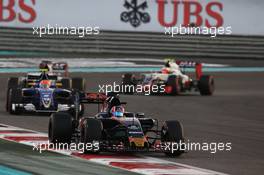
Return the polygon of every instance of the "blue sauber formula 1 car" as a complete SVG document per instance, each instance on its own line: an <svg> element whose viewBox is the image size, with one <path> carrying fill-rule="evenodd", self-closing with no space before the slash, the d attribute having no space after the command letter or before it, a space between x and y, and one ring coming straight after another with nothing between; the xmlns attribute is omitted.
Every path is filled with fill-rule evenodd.
<svg viewBox="0 0 264 175"><path fill-rule="evenodd" d="M50 79L46 72L42 72L38 79L30 80L23 77L15 78L10 78L8 82L7 96L6 105L6 110L11 114L19 114L25 112L30 112L49 113L62 111L65 112L74 113L76 110L76 108L80 108L83 112L83 105L75 106L75 100L76 96L74 95L76 91L83 91L84 85L84 80L80 78L74 78L74 81L68 78L67 81L60 81L56 79ZM74 87L80 87L78 88L72 88L74 83ZM71 86L68 85L71 84Z"/></svg>

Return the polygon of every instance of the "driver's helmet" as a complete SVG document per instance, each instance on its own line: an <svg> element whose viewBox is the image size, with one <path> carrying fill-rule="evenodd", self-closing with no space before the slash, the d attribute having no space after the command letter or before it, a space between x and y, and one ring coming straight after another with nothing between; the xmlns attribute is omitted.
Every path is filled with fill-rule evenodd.
<svg viewBox="0 0 264 175"><path fill-rule="evenodd" d="M42 80L39 85L40 88L44 88L45 89L50 88L51 85L51 81L49 80Z"/></svg>
<svg viewBox="0 0 264 175"><path fill-rule="evenodd" d="M124 117L124 111L125 111L123 106L115 106L113 107L112 107L110 112L111 112L112 117L121 118L119 117Z"/></svg>
<svg viewBox="0 0 264 175"><path fill-rule="evenodd" d="M171 67L170 66L170 61L168 60L166 61L164 66L167 68Z"/></svg>

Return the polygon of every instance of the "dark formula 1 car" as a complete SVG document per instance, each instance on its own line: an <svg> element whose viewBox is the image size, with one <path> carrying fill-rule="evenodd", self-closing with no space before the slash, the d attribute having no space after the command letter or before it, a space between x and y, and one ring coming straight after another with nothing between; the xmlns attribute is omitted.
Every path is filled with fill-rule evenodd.
<svg viewBox="0 0 264 175"><path fill-rule="evenodd" d="M74 103L75 97L74 95L75 91L84 91L85 85L84 79L80 78L70 78L58 80L54 75L51 76L45 72L38 74L29 74L25 77L15 77L9 78L8 83L6 103L6 109L9 113L14 114L18 114L24 112L42 112L46 113L62 111L66 111L71 113L74 112L76 107Z"/></svg>
<svg viewBox="0 0 264 175"><path fill-rule="evenodd" d="M213 95L215 89L215 85L213 76L209 75L203 75L202 70L202 63L176 61L177 62L171 62L166 65L160 72L146 74L142 74L140 78L136 78L134 74L127 73L122 76L122 85L125 89L123 93L127 94L131 94L135 93L136 86L141 86L144 92L150 91L150 94L178 95L185 92L194 90L199 91L201 95ZM191 68L191 67L195 67L196 76L194 80L189 76L185 74L185 68Z"/></svg>
<svg viewBox="0 0 264 175"><path fill-rule="evenodd" d="M152 151L157 152L163 152L171 156L178 156L185 152L184 150L177 148L175 149L171 147L172 149L168 148L168 144L179 144L184 142L183 131L181 123L175 120L165 121L160 129L157 120L147 117L142 113L126 112L124 108L124 103L120 102L119 98L115 94L107 97L101 94L97 94L87 93L83 99L80 98L81 103L94 103L101 104L101 111L93 117L76 118L66 113L58 112L60 113L53 113L50 118L49 127L49 140L53 143L84 143L84 144L97 142L99 145L99 149L95 150L87 150L88 153L93 152L131 152L129 151L135 152L144 151L148 152Z"/></svg>

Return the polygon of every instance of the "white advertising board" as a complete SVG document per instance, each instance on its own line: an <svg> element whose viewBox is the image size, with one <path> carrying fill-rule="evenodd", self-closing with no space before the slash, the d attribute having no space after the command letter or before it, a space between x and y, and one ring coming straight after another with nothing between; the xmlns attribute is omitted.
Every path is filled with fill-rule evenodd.
<svg viewBox="0 0 264 175"><path fill-rule="evenodd" d="M83 27L98 27L102 30L137 31L145 31L164 32L165 27L185 26L192 23L198 26L204 26L209 27L218 26L226 27L231 26L232 30L232 34L255 35L264 35L264 24L261 19L264 15L264 1L262 0L184 0L0 0L0 26L19 27L24 27L47 26L48 24L52 26Z"/></svg>

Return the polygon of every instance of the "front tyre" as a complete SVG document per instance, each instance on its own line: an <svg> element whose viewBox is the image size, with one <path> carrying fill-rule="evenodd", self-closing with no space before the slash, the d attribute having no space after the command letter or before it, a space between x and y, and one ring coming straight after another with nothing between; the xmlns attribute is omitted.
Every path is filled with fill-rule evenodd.
<svg viewBox="0 0 264 175"><path fill-rule="evenodd" d="M91 118L87 118L83 123L83 128L81 130L81 140L85 145L90 144L94 144L94 142L98 142L98 145L102 137L102 135L103 127L101 121L97 119ZM99 144L98 146L98 150L92 150L94 149L87 150L86 148L85 153L99 153Z"/></svg>
<svg viewBox="0 0 264 175"><path fill-rule="evenodd" d="M170 143L170 145L173 143L177 144L177 149L173 150L166 150L165 153L168 156L178 157L179 156L183 153L184 153L184 150L182 149L180 149L180 143L184 143L183 129L182 125L179 121L175 120L171 120L169 121L165 121L162 127L161 132L161 141L164 143Z"/></svg>
<svg viewBox="0 0 264 175"><path fill-rule="evenodd" d="M48 134L50 142L53 143L70 143L71 141L73 130L72 121L72 117L70 114L62 112L58 112L52 114L49 121L49 130Z"/></svg>
<svg viewBox="0 0 264 175"><path fill-rule="evenodd" d="M14 88L12 88L8 90L7 101L6 100L7 112L9 112L11 114L16 115L20 114L22 112L21 109L19 109L16 105L16 104L20 104L22 101L22 90L20 89Z"/></svg>
<svg viewBox="0 0 264 175"><path fill-rule="evenodd" d="M18 88L19 84L19 78L17 77L10 77L8 80L7 84L7 88L6 101L6 111L9 112L8 107L9 109L8 103L10 102L9 98L11 97L9 97L10 91L11 89L15 89Z"/></svg>

